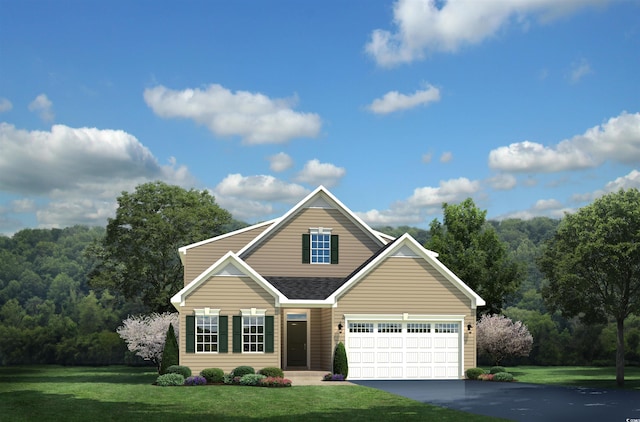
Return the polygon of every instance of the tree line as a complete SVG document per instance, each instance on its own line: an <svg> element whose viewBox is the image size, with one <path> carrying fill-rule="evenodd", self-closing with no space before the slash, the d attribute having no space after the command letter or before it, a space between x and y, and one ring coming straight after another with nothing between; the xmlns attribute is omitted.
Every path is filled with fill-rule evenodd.
<svg viewBox="0 0 640 422"><path fill-rule="evenodd" d="M206 191L188 190L156 182L141 185L132 193L125 192L119 197L116 216L108 221L106 228L78 226L61 229L24 229L9 237L0 235L0 339L0 363L4 365L30 363L93 364L132 363L136 360L115 331L128 315L173 311L168 300L182 285L182 270L177 252L178 247L246 226L217 205L214 198ZM621 341L615 314L587 312L588 298L574 304L564 303L556 293L566 296L572 280L566 279L567 268L579 261L571 249L560 241L564 232L579 229L571 217L558 220L542 217L525 220L486 221L486 212L477 208L470 198L457 205L443 204L443 221L434 220L428 230L412 227L381 227L376 229L395 237L407 231L426 247L439 253L439 259L486 300L487 306L478 309L479 314L500 314L526 325L534 340L532 353L511 363L550 365L614 365L620 340L624 346L624 359L627 364L640 365L640 321L637 300L626 307ZM631 287L637 289L638 260L633 262L639 243L624 250L632 264L630 271L636 271ZM637 190L629 190L630 213L640 209ZM587 267L571 267L573 272L594 273ZM597 236L573 247L584 250L584 244L599 241ZM594 279L588 285L597 285L600 279ZM615 227L608 227L605 232L615 232ZM632 298L639 293L631 291Z"/></svg>

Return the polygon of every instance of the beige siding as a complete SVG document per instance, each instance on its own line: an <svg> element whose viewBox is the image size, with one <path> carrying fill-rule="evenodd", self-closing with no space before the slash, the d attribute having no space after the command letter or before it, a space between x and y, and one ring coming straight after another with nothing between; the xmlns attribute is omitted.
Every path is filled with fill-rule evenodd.
<svg viewBox="0 0 640 422"><path fill-rule="evenodd" d="M381 247L371 238L339 211L335 209L309 208L300 211L298 215L280 228L261 244L242 258L259 273L265 276L306 276L329 277L344 277L348 275L359 266ZM302 264L302 234L309 233L309 229L320 227L332 229L332 234L339 236L339 264L335 265L327 264Z"/></svg>
<svg viewBox="0 0 640 422"><path fill-rule="evenodd" d="M325 370L330 372L332 368L331 329L330 325L331 319L332 309L328 308L319 308L315 309L311 309L311 328L310 351L311 357L310 370Z"/></svg>
<svg viewBox="0 0 640 422"><path fill-rule="evenodd" d="M332 327L335 328L340 321L344 324L344 314L400 314L404 313L426 315L465 315L464 327L461 327L464 339L464 369L475 366L476 362L475 349L475 310L471 309L470 299L454 286L428 263L422 259L395 257L389 257L375 270L364 278L339 299L338 306L334 311ZM474 333L470 335L466 333L466 324L473 324ZM344 334L342 334L339 341L344 341Z"/></svg>
<svg viewBox="0 0 640 422"><path fill-rule="evenodd" d="M194 375L205 368L215 367L220 368L227 372L240 365L246 365L253 366L256 370L271 366L280 367L280 344L279 339L281 326L279 309L274 307L274 298L248 277L217 276L209 279L194 291L185 301L185 306L181 307L180 318L180 337L179 341L180 357L180 364L190 367ZM199 353L186 353L186 315L193 315L193 309L204 308L220 309L220 315L228 315L228 353L215 353L211 354ZM249 308L266 309L266 315L275 316L274 321L274 353L232 353L232 316L241 314L240 310Z"/></svg>
<svg viewBox="0 0 640 422"><path fill-rule="evenodd" d="M184 264L184 284L185 286L213 264L220 258L230 251L237 252L245 246L270 226L266 225L233 235L188 249L186 252Z"/></svg>

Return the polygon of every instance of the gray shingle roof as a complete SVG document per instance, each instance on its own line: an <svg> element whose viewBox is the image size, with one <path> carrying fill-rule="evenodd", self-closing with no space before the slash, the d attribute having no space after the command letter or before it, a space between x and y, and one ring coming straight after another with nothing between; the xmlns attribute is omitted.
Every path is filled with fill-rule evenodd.
<svg viewBox="0 0 640 422"><path fill-rule="evenodd" d="M310 300L323 300L327 298L345 282L346 278L326 277L263 277L289 299Z"/></svg>

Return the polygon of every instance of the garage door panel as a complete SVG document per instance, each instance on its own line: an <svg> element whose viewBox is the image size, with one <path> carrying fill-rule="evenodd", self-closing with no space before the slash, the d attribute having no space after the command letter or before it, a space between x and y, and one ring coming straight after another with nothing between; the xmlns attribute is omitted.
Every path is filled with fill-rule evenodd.
<svg viewBox="0 0 640 422"><path fill-rule="evenodd" d="M458 378L460 374L459 323L398 323L384 322L378 323L360 322L350 323L346 341L349 345L350 367L350 379L433 379ZM351 332L351 326L355 324L359 331Z"/></svg>

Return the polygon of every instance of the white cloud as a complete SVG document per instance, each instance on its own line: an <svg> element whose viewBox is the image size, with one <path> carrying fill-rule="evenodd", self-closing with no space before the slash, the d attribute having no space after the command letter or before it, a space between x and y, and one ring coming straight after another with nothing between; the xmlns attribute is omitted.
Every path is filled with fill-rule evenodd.
<svg viewBox="0 0 640 422"><path fill-rule="evenodd" d="M593 192L581 194L576 194L572 196L572 201L576 203L592 202L594 200L606 194L619 191L621 189L628 189L633 188L640 189L640 171L634 169L631 172L624 176L619 177L605 185L603 189L600 189Z"/></svg>
<svg viewBox="0 0 640 422"><path fill-rule="evenodd" d="M489 165L492 169L510 172L547 173L596 167L607 161L613 161L628 164L634 164L640 162L640 113L631 114L623 113L618 116L611 118L605 123L587 130L584 134L567 139L552 147L544 146L538 143L527 141L516 143L492 150L489 155Z"/></svg>
<svg viewBox="0 0 640 422"><path fill-rule="evenodd" d="M275 204L282 203L289 205L303 198L310 191L300 185L287 183L268 175L244 176L240 174L229 174L212 190L217 202L237 219L250 220L272 214L276 209Z"/></svg>
<svg viewBox="0 0 640 422"><path fill-rule="evenodd" d="M314 186L323 185L326 187L331 187L336 185L346 174L346 169L334 165L330 163L321 163L316 158L307 162L301 172L296 177L296 181L308 184Z"/></svg>
<svg viewBox="0 0 640 422"><path fill-rule="evenodd" d="M396 91L387 92L382 98L375 99L368 107L369 110L377 114L386 114L402 110L413 108L422 105L426 105L432 102L436 102L440 100L440 93L438 88L428 85L426 89L417 91L410 95L402 94Z"/></svg>
<svg viewBox="0 0 640 422"><path fill-rule="evenodd" d="M106 224L106 218L113 215L116 205L116 198L123 191L133 191L138 184L159 180L183 186L193 186L193 179L185 166L176 166L175 160L167 165L160 165L150 151L132 135L120 130L102 130L94 128L73 128L62 125L53 125L50 131L29 131L18 129L8 123L0 123L0 187L2 191L38 197L43 200L20 199L13 202L11 213L22 213L37 210L38 225L49 227L61 227L73 224Z"/></svg>
<svg viewBox="0 0 640 422"><path fill-rule="evenodd" d="M432 161L433 155L432 153L425 153L427 154L423 154L421 158L421 161L426 164L430 163Z"/></svg>
<svg viewBox="0 0 640 422"><path fill-rule="evenodd" d="M13 108L13 104L8 99L0 97L0 113L6 112L9 111Z"/></svg>
<svg viewBox="0 0 640 422"><path fill-rule="evenodd" d="M53 108L53 104L48 98L45 94L40 94L29 104L28 109L33 112L37 112L39 116L43 121L48 122L52 122L55 118L52 108Z"/></svg>
<svg viewBox="0 0 640 422"><path fill-rule="evenodd" d="M593 72L592 71L590 66L586 59L583 59L577 63L573 63L572 68L570 75L570 79L571 83L577 83L585 76Z"/></svg>
<svg viewBox="0 0 640 422"><path fill-rule="evenodd" d="M489 179L488 181L492 188L498 190L509 190L515 187L517 183L516 177L510 174L499 174Z"/></svg>
<svg viewBox="0 0 640 422"><path fill-rule="evenodd" d="M453 154L450 152L445 152L441 155L440 160L440 162L445 163L451 162L453 158Z"/></svg>
<svg viewBox="0 0 640 422"><path fill-rule="evenodd" d="M561 209L563 204L559 201L555 199L542 199L537 201L533 207L534 210L544 211L547 210L554 210Z"/></svg>
<svg viewBox="0 0 640 422"><path fill-rule="evenodd" d="M218 136L240 136L245 144L283 143L295 138L313 138L319 135L321 127L321 120L318 114L297 112L293 110L297 98L283 99L272 99L260 93L253 93L246 91L233 92L217 84L213 84L204 89L187 89L180 91L169 89L161 85L144 90L144 98L147 104L159 116L165 118L186 118L207 126L211 132Z"/></svg>
<svg viewBox="0 0 640 422"><path fill-rule="evenodd" d="M491 37L495 36L498 32L512 23L516 23L526 30L530 25L528 18L532 17L540 21L547 21L561 15L567 14L588 5L605 3L609 0L573 0L569 1L547 0L494 1L461 0L398 0L393 6L393 23L395 27L393 31L377 29L372 32L371 37L365 48L380 66L389 66L423 59L428 52L455 52L463 46L478 44Z"/></svg>
<svg viewBox="0 0 640 422"><path fill-rule="evenodd" d="M424 187L416 188L411 196L403 201L398 201L392 204L388 210L379 210L375 209L364 212L357 212L356 214L370 225L391 225L418 224L424 222L427 216L433 216L440 212L443 203L451 203L458 202L466 198L471 196L480 190L480 181L472 181L466 178L459 178L439 182L439 187Z"/></svg>
<svg viewBox="0 0 640 422"><path fill-rule="evenodd" d="M267 157L270 162L270 169L275 172L282 172L291 168L294 163L292 158L287 154L283 152Z"/></svg>

